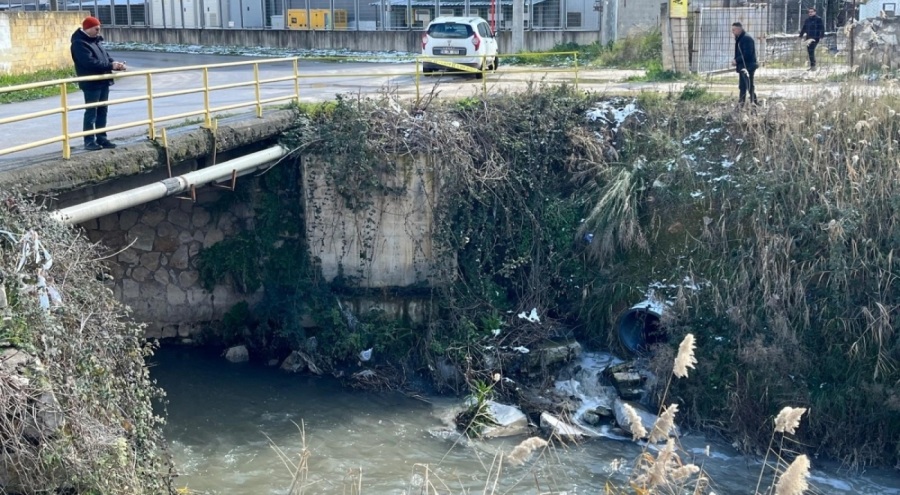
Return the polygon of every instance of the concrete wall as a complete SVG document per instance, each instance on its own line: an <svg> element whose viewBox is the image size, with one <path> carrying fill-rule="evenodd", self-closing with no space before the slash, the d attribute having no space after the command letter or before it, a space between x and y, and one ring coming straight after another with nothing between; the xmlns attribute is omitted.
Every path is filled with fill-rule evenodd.
<svg viewBox="0 0 900 495"><path fill-rule="evenodd" d="M802 67L807 63L808 59L806 48L795 34L781 34L771 35L765 37L765 55L764 60L767 62L790 62ZM827 33L822 39L817 49L817 54L822 54L833 48L837 49L837 36L833 33Z"/></svg>
<svg viewBox="0 0 900 495"><path fill-rule="evenodd" d="M258 46L303 49L366 51L393 51L418 53L421 48L421 31L313 31L213 29L171 29L128 27L104 27L104 35L107 41L165 44L180 44L214 46ZM561 43L591 44L599 40L599 32L595 31L525 31L525 46L527 51L546 51ZM508 51L511 44L511 32L505 31L499 33L498 41L502 52Z"/></svg>
<svg viewBox="0 0 900 495"><path fill-rule="evenodd" d="M223 194L232 194L207 188L198 191L198 202L171 197L102 217L81 225L92 242L101 242L112 253L119 253L107 261L112 277L111 286L117 298L132 309L134 319L147 324L147 337L152 338L193 337L207 322L220 320L233 305L244 300L252 302L259 297L242 295L229 285L219 285L211 292L204 291L199 281L198 256L201 248L208 247L253 224L253 211L244 204L234 204L225 212L214 214L207 208Z"/></svg>
<svg viewBox="0 0 900 495"><path fill-rule="evenodd" d="M872 19L878 18L888 5L891 4L894 9L895 15L900 15L900 9L898 9L898 0L871 0L859 6L859 20Z"/></svg>
<svg viewBox="0 0 900 495"><path fill-rule="evenodd" d="M403 188L405 193L396 195L376 195L370 204L358 209L348 208L345 199L336 192L326 173L327 166L316 160L304 159L303 185L306 205L306 234L311 256L319 259L324 279L331 281L340 274L355 280L355 285L366 288L406 287L430 282L434 269L434 257L432 241L433 220L431 206L435 200L436 189L433 183L430 164L426 158L419 158L414 161L406 160L397 162L398 171L390 178L381 179L399 189Z"/></svg>
<svg viewBox="0 0 900 495"><path fill-rule="evenodd" d="M240 202L219 202L220 196L234 193L208 187L199 189L196 203L186 199L169 197L81 224L90 241L104 244L109 253L110 287L119 300L130 307L135 320L147 324L147 338L194 338L210 323L219 321L232 306L244 300L252 304L263 298L263 293L243 294L231 283L220 283L210 293L204 289L199 279L199 254L201 250L255 226L255 214L251 205ZM302 176L306 217L305 233L311 256L318 261L325 279L331 281L341 273L352 286L386 291L342 297L343 303L359 316L375 308L392 317L422 321L428 307L427 298L410 293L402 296L389 295L390 290L426 286L434 283L436 264L432 238L433 220L431 205L436 196L428 158L398 162L399 171L386 181L405 193L385 196L377 194L365 208L350 208L332 186L325 172L328 166L319 159L304 157ZM67 193L67 201L77 203L94 195L88 190ZM136 188L138 179L125 177L121 189L106 185L107 190ZM172 171L177 175L197 167L197 162L184 162ZM163 172L157 171L148 175L155 177ZM286 161L281 166L295 166Z"/></svg>
<svg viewBox="0 0 900 495"><path fill-rule="evenodd" d="M618 0L616 20L616 25L617 39L621 39L630 35L646 32L659 28L660 10L660 0Z"/></svg>
<svg viewBox="0 0 900 495"><path fill-rule="evenodd" d="M70 53L70 37L88 13L77 11L67 12L0 12L0 74L25 74L41 70L66 68L73 65Z"/></svg>

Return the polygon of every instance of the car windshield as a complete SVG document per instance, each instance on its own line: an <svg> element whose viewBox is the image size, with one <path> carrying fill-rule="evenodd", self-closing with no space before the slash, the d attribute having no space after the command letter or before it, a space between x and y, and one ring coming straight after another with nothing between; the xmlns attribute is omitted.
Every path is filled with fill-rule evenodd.
<svg viewBox="0 0 900 495"><path fill-rule="evenodd" d="M466 24L448 23L432 24L428 30L428 35L437 39L465 39L471 37L473 33L472 28Z"/></svg>

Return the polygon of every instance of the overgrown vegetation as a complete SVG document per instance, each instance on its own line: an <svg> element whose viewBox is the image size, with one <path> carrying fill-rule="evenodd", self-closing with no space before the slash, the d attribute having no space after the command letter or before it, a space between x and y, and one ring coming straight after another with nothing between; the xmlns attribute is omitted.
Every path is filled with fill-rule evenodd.
<svg viewBox="0 0 900 495"><path fill-rule="evenodd" d="M73 78L77 76L72 68L65 69L43 70L27 74L15 75L0 74L0 87L20 85L59 79ZM60 94L60 88L58 84L53 86L47 86L26 90L0 93L0 104L27 101L39 99ZM67 93L75 93L78 89L77 84L69 83L67 86Z"/></svg>
<svg viewBox="0 0 900 495"><path fill-rule="evenodd" d="M633 190L634 200L643 209L639 232L651 239L648 258L639 256L626 244L618 246L615 256L596 254L612 271L613 278L628 286L659 280L673 303L667 327L674 336L689 330L697 334L698 346L712 357L698 367L704 383L678 385L674 391L693 422L735 438L748 450L760 449L769 439L764 419L788 402L810 408L810 426L800 441L826 456L840 458L851 466L897 462L897 445L889 439L900 435L900 394L896 364L900 354L900 340L886 325L898 318L897 269L892 255L900 231L896 174L898 134L896 98L872 99L848 94L807 106L800 115L777 103L767 115L719 114L700 107L684 107L676 114L663 106L647 113L647 126L629 131L633 170L651 186ZM619 299L615 293L599 294L588 315L608 316L607 307ZM874 411L866 425L854 421L865 409ZM600 224L597 231L609 230L610 224Z"/></svg>
<svg viewBox="0 0 900 495"><path fill-rule="evenodd" d="M106 254L77 235L75 231L49 218L42 209L7 193L0 196L0 407L0 493L138 493L169 493L171 464L164 454L160 429L163 419L154 414L151 402L163 393L152 384L144 360L153 351L143 338L143 329L126 321L128 313L102 281L105 275L98 261Z"/></svg>
<svg viewBox="0 0 900 495"><path fill-rule="evenodd" d="M651 293L670 302L664 324L672 342L691 331L706 358L697 367L702 380L675 384L669 393L689 423L736 439L746 450L763 452L771 437L768 422L784 405L810 408L809 425L798 440L817 453L844 460L849 465L894 464L900 457L895 440L900 434L900 391L897 384L900 341L893 329L898 313L898 273L893 251L900 236L897 99L873 99L847 94L785 109L779 102L760 113L733 113L709 105L705 92L688 86L677 99L642 96L636 101L608 100L564 87L530 88L522 95L501 94L452 102L399 103L389 95L373 99L343 98L322 107L306 108L288 142L304 157L332 156L327 162L310 159L305 166L323 177L328 201L364 218L375 214L377 198L403 195L414 177L433 177L438 189L423 205L433 214L434 266L424 268L431 283L418 294L430 303L423 329L401 322L402 332L358 314L358 322L339 307L336 299L355 294L378 295L358 288L354 276L340 276L331 285L318 278L315 260L306 259L299 275L272 296L276 307L309 305L321 329L308 331L277 314L264 320L298 346L314 332L320 349L347 358L373 347L377 365L403 364L439 378L442 362L458 365L469 384L492 383L492 358L499 349L533 345L574 331L584 341L617 347L613 324L622 310ZM267 273L269 234L262 234L256 273ZM364 222L359 235L366 254L359 259L370 259L371 226ZM671 363L671 347L663 344L654 349L655 363ZM531 323L515 315L538 308L542 323ZM280 269L260 279L269 294L268 278L290 270ZM300 245L287 259L303 259Z"/></svg>
<svg viewBox="0 0 900 495"><path fill-rule="evenodd" d="M658 74L662 72L662 40L660 31L653 30L646 32L634 33L620 40L604 45L598 42L587 45L581 45L574 43L565 43L559 44L546 53L532 54L525 53L503 58L503 64L557 65L574 65L575 57L570 53L577 53L578 65L585 66L605 67L627 69L647 69Z"/></svg>

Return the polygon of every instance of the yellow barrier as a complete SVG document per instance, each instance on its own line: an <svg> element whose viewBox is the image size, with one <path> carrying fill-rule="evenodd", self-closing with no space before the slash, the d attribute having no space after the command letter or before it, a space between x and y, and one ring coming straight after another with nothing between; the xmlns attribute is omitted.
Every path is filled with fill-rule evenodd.
<svg viewBox="0 0 900 495"><path fill-rule="evenodd" d="M53 115L61 115L61 135L26 143L0 150L0 156L55 143L63 143L63 158L68 159L71 154L71 141L76 138L138 126L147 126L149 139L155 139L157 124L169 121L202 116L204 126L211 126L213 114L254 105L258 117L262 117L262 107L267 104L299 100L299 87L295 84L293 94L265 99L261 99L261 86L268 84L297 80L298 68L298 57L204 65L200 65L118 73L112 75L79 77L0 88L0 93L11 92L50 86L60 86L60 107L0 119L0 125L20 122ZM70 132L68 122L69 114L75 111L107 105L113 106L146 100L147 108L145 118L90 131ZM142 95L88 104L73 104L69 102L67 84L112 79L117 81L130 78L144 78L144 91ZM153 92L153 75L192 71L201 71L201 87L162 92ZM203 105L201 109L178 113L161 117L155 116L154 101L162 98L202 93ZM213 86L209 83L209 70L248 66L253 68L253 77L250 81ZM210 92L241 87L254 87L253 98L227 105L212 106L210 102ZM293 63L293 75L266 79L260 78L259 65Z"/></svg>
<svg viewBox="0 0 900 495"><path fill-rule="evenodd" d="M488 75L496 73L498 77L522 73L535 74L534 68L506 69L498 72L489 70L490 63L485 56L481 56L480 69L455 62L453 60L477 58L456 56L438 57L417 56L415 60L415 72L401 72L379 73L374 72L326 74L301 74L298 57L167 68L119 73L113 75L72 78L0 88L0 93L11 92L50 86L60 87L60 107L17 115L0 119L0 126L59 114L61 122L59 135L0 149L0 156L57 143L62 143L64 160L71 157L71 140L95 134L142 126L146 126L148 138L155 139L157 135L157 126L166 122L202 116L204 126L211 127L214 114L240 108L253 107L258 118L262 116L264 106L281 102L300 102L301 81L322 78L362 78L407 76L415 79L416 99L421 100L421 77L425 74L422 67L425 63L442 66L449 70L444 73L454 75L475 75L481 77L483 93L487 93ZM89 131L70 131L68 120L72 112L105 105L111 106L146 101L146 114L134 120ZM107 79L125 80L130 78L142 80L143 88L142 94L91 104L71 104L66 84ZM166 91L155 91L153 76L184 72L201 71L200 86ZM163 116L158 115L154 103L160 99L200 93L203 107ZM252 77L242 82L212 85L210 75L211 71L227 68L252 68ZM253 88L247 94L248 98L241 98L238 102L216 106L212 104L210 96L214 92L235 88ZM526 54L525 57L544 56L573 57L574 67L552 68L541 68L539 73L565 72L574 73L574 85L578 86L578 60L576 52ZM260 67L288 62L293 66L290 75L262 79ZM268 98L261 97L264 86L281 82L292 82L292 91L286 95ZM497 55L500 60L518 55Z"/></svg>

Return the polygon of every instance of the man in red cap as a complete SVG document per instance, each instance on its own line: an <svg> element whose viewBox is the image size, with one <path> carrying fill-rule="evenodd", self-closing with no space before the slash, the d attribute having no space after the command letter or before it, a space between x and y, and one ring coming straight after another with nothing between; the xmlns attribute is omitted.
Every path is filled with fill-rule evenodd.
<svg viewBox="0 0 900 495"><path fill-rule="evenodd" d="M77 76L93 76L110 74L114 71L126 71L125 63L114 61L102 44L103 39L100 35L101 23L96 17L86 17L82 23L82 27L74 32L71 38L71 53L75 66ZM79 86L83 93L86 104L108 101L110 87L113 83L112 79L79 82ZM92 131L105 128L107 124L107 105L84 109L83 131ZM84 135L84 149L89 150L99 150L105 148L113 148L117 146L108 140L106 132L100 132L95 135Z"/></svg>

